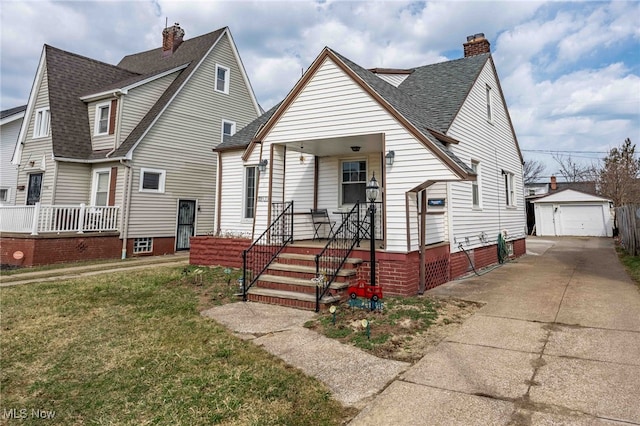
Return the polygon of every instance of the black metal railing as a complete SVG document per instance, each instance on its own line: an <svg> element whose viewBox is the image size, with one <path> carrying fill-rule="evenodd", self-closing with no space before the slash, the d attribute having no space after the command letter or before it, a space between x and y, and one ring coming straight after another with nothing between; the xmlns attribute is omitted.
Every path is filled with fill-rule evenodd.
<svg viewBox="0 0 640 426"><path fill-rule="evenodd" d="M316 312L319 312L320 301L327 292L330 286L335 280L339 271L343 266L353 249L369 231L368 222L364 220L361 214L361 206L366 203L357 202L354 206L347 214L343 216L342 222L338 228L329 239L321 252L315 257L316 269Z"/></svg>
<svg viewBox="0 0 640 426"><path fill-rule="evenodd" d="M259 279L260 275L266 271L269 266L282 251L287 244L293 242L293 201L288 202L282 202L272 203L272 217L276 217L269 226L242 254L243 260L243 276L242 280L243 292L243 300L247 301L247 292L255 282Z"/></svg>

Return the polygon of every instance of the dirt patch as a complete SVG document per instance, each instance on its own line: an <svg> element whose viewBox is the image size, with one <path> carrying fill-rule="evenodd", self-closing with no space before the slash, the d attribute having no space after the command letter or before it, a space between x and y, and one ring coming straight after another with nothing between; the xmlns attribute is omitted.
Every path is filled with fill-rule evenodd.
<svg viewBox="0 0 640 426"><path fill-rule="evenodd" d="M419 296L398 298L390 297L385 298L382 309L373 311L343 304L337 307L335 314L328 312L321 313L318 318L308 322L305 326L344 343L354 345L379 357L413 363L421 358L445 338L455 332L463 322L483 305L478 303L453 299L437 299Z"/></svg>

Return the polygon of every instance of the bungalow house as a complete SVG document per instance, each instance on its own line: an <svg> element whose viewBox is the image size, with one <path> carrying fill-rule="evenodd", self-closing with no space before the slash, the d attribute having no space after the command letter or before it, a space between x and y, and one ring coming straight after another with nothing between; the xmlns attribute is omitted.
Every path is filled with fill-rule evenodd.
<svg viewBox="0 0 640 426"><path fill-rule="evenodd" d="M17 167L11 163L11 159L25 113L26 105L21 106L1 111L0 118L0 205L11 205L15 204L17 172Z"/></svg>
<svg viewBox="0 0 640 426"><path fill-rule="evenodd" d="M103 257L123 257L146 254L157 255L188 249L190 236L213 232L215 216L216 155L212 150L223 140L258 117L261 112L230 32L227 27L190 39L184 39L184 30L177 24L162 30L162 47L126 56L116 66L44 45L12 161L18 166L16 208L2 211L2 263L16 263L13 253L19 252L20 264L27 265Z"/></svg>
<svg viewBox="0 0 640 426"><path fill-rule="evenodd" d="M407 69L365 69L330 48L324 48L283 101L218 146L217 234L226 238L206 237L192 239L191 262L198 264L234 264L243 268L245 297L249 299L317 309L344 296L346 287L358 279L371 280L371 265L375 265L375 283L382 285L385 294L413 295L475 269L525 253L525 211L521 155L490 50L489 41L479 34L467 38L462 59ZM371 204L368 195L375 184L379 187L379 196Z"/></svg>

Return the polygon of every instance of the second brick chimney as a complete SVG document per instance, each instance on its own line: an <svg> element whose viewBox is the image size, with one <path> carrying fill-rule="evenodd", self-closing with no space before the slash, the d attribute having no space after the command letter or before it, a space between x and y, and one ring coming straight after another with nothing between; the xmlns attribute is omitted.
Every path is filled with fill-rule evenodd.
<svg viewBox="0 0 640 426"><path fill-rule="evenodd" d="M185 33L183 29L180 28L179 23L175 23L173 26L165 28L162 33L163 37L162 52L162 56L165 57L171 56L177 49L183 41L183 37Z"/></svg>
<svg viewBox="0 0 640 426"><path fill-rule="evenodd" d="M478 34L467 36L467 42L463 44L464 52L464 57L468 57L485 53L490 53L490 45L489 41L485 38L484 33L478 33Z"/></svg>
<svg viewBox="0 0 640 426"><path fill-rule="evenodd" d="M554 191L557 190L557 181L556 176L551 176L550 181L550 190Z"/></svg>

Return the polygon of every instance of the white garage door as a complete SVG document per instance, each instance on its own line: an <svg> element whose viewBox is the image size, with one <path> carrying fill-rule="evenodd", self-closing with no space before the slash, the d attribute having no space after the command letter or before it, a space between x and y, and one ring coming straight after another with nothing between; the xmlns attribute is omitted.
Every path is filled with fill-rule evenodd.
<svg viewBox="0 0 640 426"><path fill-rule="evenodd" d="M602 205L560 205L557 217L561 225L557 235L574 236L606 236L605 224Z"/></svg>

